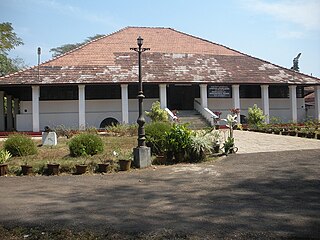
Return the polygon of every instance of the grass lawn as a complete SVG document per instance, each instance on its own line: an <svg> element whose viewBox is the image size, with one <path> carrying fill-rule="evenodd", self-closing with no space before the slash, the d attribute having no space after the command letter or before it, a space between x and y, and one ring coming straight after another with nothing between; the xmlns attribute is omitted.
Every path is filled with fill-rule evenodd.
<svg viewBox="0 0 320 240"><path fill-rule="evenodd" d="M71 157L69 154L68 142L71 140L64 137L58 138L58 144L55 146L41 146L41 140L34 140L37 146L38 153L36 155L32 155L23 157L13 157L8 160L9 173L15 175L19 175L21 170L21 165L26 164L33 166L33 172L37 173L42 174L45 168L47 163L56 163L60 164L60 173L70 173L74 172L75 165L84 163L88 165L89 172L94 172L96 168L98 163L101 163L107 160L113 159L113 151L121 152L121 155L129 155L137 144L137 136L123 136L119 137L115 136L101 136L105 146L103 153L91 156L81 157ZM0 148L2 148L4 142L0 142Z"/></svg>

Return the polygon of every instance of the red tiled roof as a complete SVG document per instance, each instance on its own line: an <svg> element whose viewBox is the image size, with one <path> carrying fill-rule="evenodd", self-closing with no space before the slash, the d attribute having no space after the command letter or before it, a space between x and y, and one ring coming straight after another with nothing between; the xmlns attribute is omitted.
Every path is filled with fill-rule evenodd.
<svg viewBox="0 0 320 240"><path fill-rule="evenodd" d="M143 47L148 47L152 49L143 53L142 61L143 71L143 81L159 83L161 82L184 83L190 82L199 83L278 84L320 84L320 79L295 72L259 59L252 57L218 44L180 32L170 28L158 28L128 27L119 31L91 42L65 54L40 65L40 81L38 81L38 69L35 67L0 78L0 85L15 84L47 84L100 83L124 83L137 82L137 52L130 51L130 47L137 47L136 38L141 35L144 39Z"/></svg>

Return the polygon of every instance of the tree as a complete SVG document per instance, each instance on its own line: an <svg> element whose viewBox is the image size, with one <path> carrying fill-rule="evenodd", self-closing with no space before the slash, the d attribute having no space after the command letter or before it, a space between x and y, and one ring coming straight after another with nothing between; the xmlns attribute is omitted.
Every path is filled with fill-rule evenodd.
<svg viewBox="0 0 320 240"><path fill-rule="evenodd" d="M61 46L54 48L50 49L50 52L53 52L52 56L55 57L56 57L63 54L68 52L81 46L91 41L99 38L104 36L105 35L97 34L95 36L89 37L87 39L80 43L69 44L65 44Z"/></svg>
<svg viewBox="0 0 320 240"><path fill-rule="evenodd" d="M14 31L13 30L12 24L8 22L3 22L5 23L0 23L0 76L3 76L12 73L21 69L24 65L23 60L19 58L12 59L7 56L9 51L13 49L18 46L23 44L22 39L18 37Z"/></svg>

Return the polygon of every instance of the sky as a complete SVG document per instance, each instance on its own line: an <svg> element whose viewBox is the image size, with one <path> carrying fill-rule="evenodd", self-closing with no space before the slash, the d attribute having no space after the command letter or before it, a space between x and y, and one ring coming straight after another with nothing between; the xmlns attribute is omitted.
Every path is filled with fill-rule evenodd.
<svg viewBox="0 0 320 240"><path fill-rule="evenodd" d="M0 0L0 22L11 22L16 33L23 40L24 44L11 51L9 56L22 58L27 65L32 66L37 64L37 46L42 48L41 62L53 58L50 49L64 44L80 42L91 36L98 34L110 34L122 28L129 26L158 27L169 27L225 46L284 67L291 68L293 59L298 53L302 53L299 62L300 72L318 77L320 77L320 0L183 0L142 0L138 1L124 0Z"/></svg>

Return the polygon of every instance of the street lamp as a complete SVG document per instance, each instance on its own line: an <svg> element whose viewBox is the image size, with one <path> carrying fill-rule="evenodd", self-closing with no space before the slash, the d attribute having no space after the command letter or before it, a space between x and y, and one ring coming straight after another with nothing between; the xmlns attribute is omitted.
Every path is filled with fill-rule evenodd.
<svg viewBox="0 0 320 240"><path fill-rule="evenodd" d="M139 116L137 120L138 126L139 124L138 133L138 147L146 146L145 141L145 132L144 128L145 120L143 114L143 98L145 98L144 94L143 93L142 83L141 70L141 53L145 51L150 50L150 48L142 48L143 42L143 40L140 35L137 39L137 42L138 48L130 48L130 50L134 50L134 51L138 52L138 64L139 70L138 74L139 84L138 96L139 106Z"/></svg>
<svg viewBox="0 0 320 240"><path fill-rule="evenodd" d="M145 51L150 50L150 48L142 48L143 42L143 40L140 35L137 39L137 42L138 48L130 48L130 50L134 50L132 51L138 52L138 69L139 67L138 75L139 83L138 96L137 96L139 103L139 115L137 120L138 126L139 124L138 131L138 147L134 149L134 163L136 167L141 168L146 167L151 165L151 152L150 148L146 146L145 139L145 128L144 130L145 119L143 115L143 100L145 97L143 93L142 83L141 68L141 53Z"/></svg>

